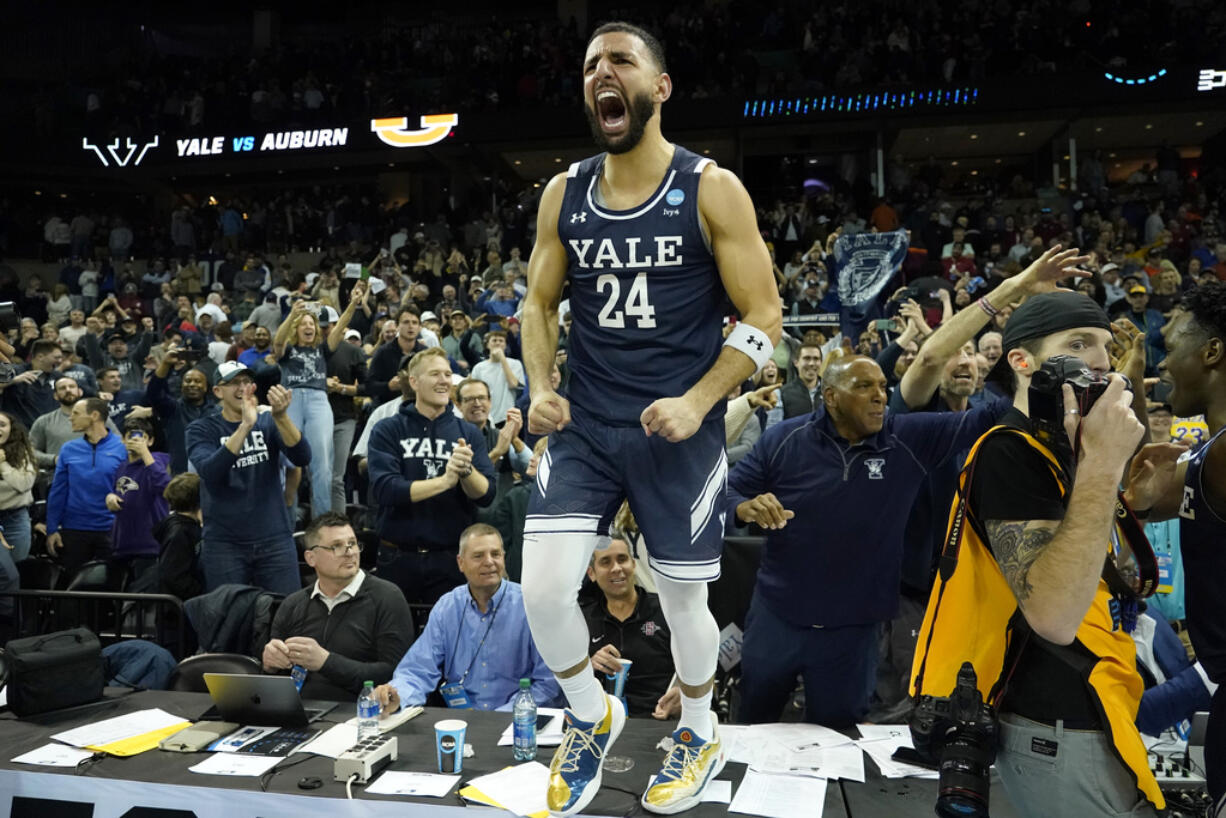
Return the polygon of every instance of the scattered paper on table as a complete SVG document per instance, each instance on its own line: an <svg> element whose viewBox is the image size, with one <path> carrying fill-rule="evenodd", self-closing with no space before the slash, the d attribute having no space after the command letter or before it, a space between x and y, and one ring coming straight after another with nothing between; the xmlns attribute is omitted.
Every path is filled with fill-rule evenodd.
<svg viewBox="0 0 1226 818"><path fill-rule="evenodd" d="M364 790L371 794L416 796L421 797L443 797L460 781L460 776L429 773L398 771L386 771Z"/></svg>
<svg viewBox="0 0 1226 818"><path fill-rule="evenodd" d="M470 786L476 789L503 808L522 816L549 810L546 799L550 769L538 761L531 761L503 769L498 772L476 778L468 782Z"/></svg>
<svg viewBox="0 0 1226 818"><path fill-rule="evenodd" d="M83 750L57 743L50 743L12 759L12 763L64 767L75 767L83 761L93 756L93 751Z"/></svg>
<svg viewBox="0 0 1226 818"><path fill-rule="evenodd" d="M548 715L552 717L549 723L537 733L537 746L559 746L564 734L564 710L555 708L538 708L538 715ZM503 731L498 741L498 746L511 746L513 742L513 723Z"/></svg>
<svg viewBox="0 0 1226 818"><path fill-rule="evenodd" d="M826 779L761 773L748 769L728 809L731 812L775 818L793 818L802 812L808 818L821 818L824 808L827 784ZM802 811L799 805L805 805Z"/></svg>
<svg viewBox="0 0 1226 818"><path fill-rule="evenodd" d="M249 754L231 753L214 753L201 763L189 768L191 772L205 774L231 776L261 776L284 759L280 757Z"/></svg>
<svg viewBox="0 0 1226 818"><path fill-rule="evenodd" d="M890 779L909 777L928 779L936 779L940 776L936 771L893 759L893 753L900 747L913 748L910 732L907 725L860 724L858 728L862 738L855 743L877 764L883 777Z"/></svg>
<svg viewBox="0 0 1226 818"><path fill-rule="evenodd" d="M51 738L76 747L98 746L105 745L153 732L171 728L188 726L191 722L181 717L170 714L160 709L154 708L103 720L53 735Z"/></svg>
<svg viewBox="0 0 1226 818"><path fill-rule="evenodd" d="M729 760L745 763L758 772L813 776L832 779L845 779L860 782L865 780L863 755L852 739L836 731L817 725L792 723L757 724L747 727L721 726L721 733L725 741L730 741Z"/></svg>
<svg viewBox="0 0 1226 818"><path fill-rule="evenodd" d="M750 726L744 725L726 725L720 724L719 729L721 741L725 743L727 760L731 762L750 764L753 759L753 749L746 739L749 737Z"/></svg>
<svg viewBox="0 0 1226 818"><path fill-rule="evenodd" d="M348 723L336 724L311 741L299 748L296 752L320 755L334 759L358 743L357 734L357 727Z"/></svg>

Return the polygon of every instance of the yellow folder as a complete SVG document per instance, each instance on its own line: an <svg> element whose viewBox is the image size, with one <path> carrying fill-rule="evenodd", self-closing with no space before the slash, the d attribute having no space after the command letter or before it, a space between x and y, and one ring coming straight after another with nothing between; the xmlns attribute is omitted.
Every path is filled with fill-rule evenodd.
<svg viewBox="0 0 1226 818"><path fill-rule="evenodd" d="M163 739L191 725L190 720L179 723L163 728L102 745L91 745L84 748L97 752L103 752L114 756L125 757L135 755L157 747Z"/></svg>

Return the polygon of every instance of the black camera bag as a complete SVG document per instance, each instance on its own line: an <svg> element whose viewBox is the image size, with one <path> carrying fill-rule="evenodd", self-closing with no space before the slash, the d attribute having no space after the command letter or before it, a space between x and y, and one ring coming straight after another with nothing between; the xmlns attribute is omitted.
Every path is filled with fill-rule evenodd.
<svg viewBox="0 0 1226 818"><path fill-rule="evenodd" d="M96 635L86 628L79 627L44 635L11 640L6 644L4 652L8 667L7 704L19 718L100 700L105 686L100 643Z"/></svg>

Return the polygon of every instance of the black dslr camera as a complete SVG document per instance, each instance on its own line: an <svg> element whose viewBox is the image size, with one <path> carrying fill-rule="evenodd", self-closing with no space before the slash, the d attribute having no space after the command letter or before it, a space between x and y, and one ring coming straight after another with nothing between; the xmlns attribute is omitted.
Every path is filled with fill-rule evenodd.
<svg viewBox="0 0 1226 818"><path fill-rule="evenodd" d="M1037 438L1047 446L1066 445L1067 438L1064 426L1065 409L1062 385L1066 383L1072 387L1077 401L1079 413L1082 418L1106 390L1110 382L1107 375L1094 372L1078 357L1067 355L1057 355L1046 360L1032 379L1029 388L1029 415L1034 425Z"/></svg>
<svg viewBox="0 0 1226 818"><path fill-rule="evenodd" d="M939 789L934 813L943 818L963 818L989 815L990 768L995 758L998 738L998 723L993 709L985 703L977 687L977 676L970 662L964 662L958 673L955 688L949 697L920 696L912 713L909 724L915 749L921 756L939 765Z"/></svg>

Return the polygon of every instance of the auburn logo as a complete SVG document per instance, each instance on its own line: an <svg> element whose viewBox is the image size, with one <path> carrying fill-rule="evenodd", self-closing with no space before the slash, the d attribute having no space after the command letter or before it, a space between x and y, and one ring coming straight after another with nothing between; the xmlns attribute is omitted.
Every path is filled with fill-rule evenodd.
<svg viewBox="0 0 1226 818"><path fill-rule="evenodd" d="M379 118L371 120L371 129L384 143L394 147L419 147L436 143L447 137L458 123L458 114L421 115L420 120L421 129L415 130L408 130L408 117Z"/></svg>

